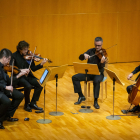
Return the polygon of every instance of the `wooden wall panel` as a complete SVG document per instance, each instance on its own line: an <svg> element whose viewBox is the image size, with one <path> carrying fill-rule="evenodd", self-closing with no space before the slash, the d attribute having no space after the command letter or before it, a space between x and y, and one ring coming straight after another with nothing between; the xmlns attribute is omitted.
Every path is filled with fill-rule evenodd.
<svg viewBox="0 0 140 140"><path fill-rule="evenodd" d="M136 11L140 10L140 1L138 0L119 0L118 3L118 11L121 12L129 12Z"/></svg>
<svg viewBox="0 0 140 140"><path fill-rule="evenodd" d="M17 4L18 0L0 0L0 16L11 16L12 15L13 16L18 14L17 7L18 9L18 2Z"/></svg>
<svg viewBox="0 0 140 140"><path fill-rule="evenodd" d="M25 0L0 0L0 24L1 36L0 41L2 45L2 48L6 47L10 49L14 52L19 41L23 40L27 41L30 45L30 49L33 51L36 45L37 47L36 52L41 54L43 58L44 57L50 58L54 63L48 65L56 66L64 64L72 65L74 61L82 62L78 58L79 54L83 53L88 49L94 47L94 39L97 35L103 37L103 47L107 48L117 44L116 46L108 50L109 60L110 63L115 62L120 62L139 61L140 57L137 50L139 49L139 32L140 28L139 26L140 18L139 20L140 10L140 0L86 0ZM131 50L132 46L132 39L134 43L134 51Z"/></svg>
<svg viewBox="0 0 140 140"><path fill-rule="evenodd" d="M14 46L17 41L16 39L18 35L17 32L17 17L13 16L8 17L6 16L4 17L0 17L0 31L1 35L0 39L1 49L3 48L7 48L13 50L11 51L15 50L13 46Z"/></svg>
<svg viewBox="0 0 140 140"><path fill-rule="evenodd" d="M136 61L140 61L139 51L140 43L139 35L140 29L140 21L139 16L140 18L140 12L133 12L129 13L123 13L119 14L119 27L118 38L119 36L118 42L119 46L118 48L118 52L117 57L118 55L118 62L125 62Z"/></svg>

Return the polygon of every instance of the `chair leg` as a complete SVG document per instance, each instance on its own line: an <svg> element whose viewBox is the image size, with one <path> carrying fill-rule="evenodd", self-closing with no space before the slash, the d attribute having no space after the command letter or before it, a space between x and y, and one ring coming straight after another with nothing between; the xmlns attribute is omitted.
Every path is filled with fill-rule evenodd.
<svg viewBox="0 0 140 140"><path fill-rule="evenodd" d="M90 83L88 83L88 97L90 97Z"/></svg>
<svg viewBox="0 0 140 140"><path fill-rule="evenodd" d="M107 81L105 81L105 89L106 99L107 97Z"/></svg>
<svg viewBox="0 0 140 140"><path fill-rule="evenodd" d="M87 86L85 81L84 84L84 95L87 99Z"/></svg>
<svg viewBox="0 0 140 140"><path fill-rule="evenodd" d="M102 103L103 101L103 82L101 82L101 93Z"/></svg>

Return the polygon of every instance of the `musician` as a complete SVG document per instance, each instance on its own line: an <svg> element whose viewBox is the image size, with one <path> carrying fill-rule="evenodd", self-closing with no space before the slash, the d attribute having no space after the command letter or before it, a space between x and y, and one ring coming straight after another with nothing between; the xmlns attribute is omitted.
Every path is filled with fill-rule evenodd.
<svg viewBox="0 0 140 140"><path fill-rule="evenodd" d="M12 54L10 50L6 49L2 49L0 52L0 129L4 129L3 122L5 119L12 122L14 121L18 121L18 119L16 118L12 118L17 108L21 102L23 98L24 97L22 93L14 89L12 85L9 84L11 84L11 80L7 74L5 72L3 68L5 66L8 64L9 64L11 57ZM20 72L17 76L12 79L14 83L17 82L19 77L25 74L25 72ZM12 101L9 99L10 97L12 100Z"/></svg>
<svg viewBox="0 0 140 140"><path fill-rule="evenodd" d="M133 75L140 71L140 64L139 66L135 68L135 70L130 73L127 78L129 81L133 76ZM135 106L130 110L129 111L129 112L133 112L140 111L140 108L138 104L137 106ZM133 85L129 85L131 86L128 86L126 90L127 90L128 94L131 93L131 92Z"/></svg>
<svg viewBox="0 0 140 140"><path fill-rule="evenodd" d="M41 69L43 66L47 61L47 59L43 59L40 64L36 65L35 64L33 59L31 65L30 65L30 63L31 61L25 59L24 56L26 56L29 48L29 44L28 43L24 41L20 41L17 46L17 51L13 53L12 58L13 59L15 60L15 66L16 66L21 70L25 71L29 74L23 76L19 78L19 83L18 85L23 87L26 89L24 90L25 102L24 109L29 112L32 112L32 109L38 110L42 110L43 109L37 106L37 102L39 99L41 92L43 88L39 83L36 78L31 71L31 70L34 71ZM30 92L33 85L35 87L32 99L30 103ZM29 64L30 66L30 70L29 68Z"/></svg>
<svg viewBox="0 0 140 140"><path fill-rule="evenodd" d="M96 55L92 57L89 57L93 55L94 55L96 51L98 51L102 49L103 41L104 40L100 37L96 37L94 41L95 48L90 49L85 52L84 54L80 55L79 59L83 59L81 56L84 56L84 59L89 59L88 60L87 63L93 64L97 64L97 65L99 69L100 75L92 75L88 74L87 76L87 80L89 81L93 81L94 91L93 90L94 96L94 107L97 109L101 108L100 107L98 103L99 92L100 88L100 83L103 79L104 77L104 73L105 59L106 61L105 56L102 56L101 60L97 55ZM74 92L77 93L78 93L79 97L77 102L73 103L76 105L80 104L81 102L86 100L86 99L82 92L81 88L80 81L85 81L86 79L86 78L85 74L77 74L72 77L72 79L74 88Z"/></svg>

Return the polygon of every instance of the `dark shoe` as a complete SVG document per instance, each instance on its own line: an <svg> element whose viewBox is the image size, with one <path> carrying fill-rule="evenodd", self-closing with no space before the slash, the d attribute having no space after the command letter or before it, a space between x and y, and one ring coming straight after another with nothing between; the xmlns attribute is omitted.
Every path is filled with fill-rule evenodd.
<svg viewBox="0 0 140 140"><path fill-rule="evenodd" d="M138 106L134 106L131 110L128 111L130 112L134 112L139 111L139 104Z"/></svg>
<svg viewBox="0 0 140 140"><path fill-rule="evenodd" d="M12 122L17 121L18 121L18 118L14 118L8 117L7 120L8 121Z"/></svg>
<svg viewBox="0 0 140 140"><path fill-rule="evenodd" d="M43 110L44 109L39 107L35 104L31 105L30 104L31 109L39 110Z"/></svg>
<svg viewBox="0 0 140 140"><path fill-rule="evenodd" d="M139 113L138 118L140 118L140 114Z"/></svg>
<svg viewBox="0 0 140 140"><path fill-rule="evenodd" d="M5 129L3 125L3 122L0 122L0 129Z"/></svg>
<svg viewBox="0 0 140 140"><path fill-rule="evenodd" d="M97 101L94 101L94 105L95 109L99 109L101 107L99 106Z"/></svg>
<svg viewBox="0 0 140 140"><path fill-rule="evenodd" d="M81 102L86 100L87 99L83 96L84 97L79 97L77 102L73 103L76 105L80 104Z"/></svg>
<svg viewBox="0 0 140 140"><path fill-rule="evenodd" d="M130 111L128 110L122 110L120 111L124 114L126 114Z"/></svg>
<svg viewBox="0 0 140 140"><path fill-rule="evenodd" d="M30 112L32 112L32 110L30 106L28 105L30 104L28 104L24 106L24 110Z"/></svg>

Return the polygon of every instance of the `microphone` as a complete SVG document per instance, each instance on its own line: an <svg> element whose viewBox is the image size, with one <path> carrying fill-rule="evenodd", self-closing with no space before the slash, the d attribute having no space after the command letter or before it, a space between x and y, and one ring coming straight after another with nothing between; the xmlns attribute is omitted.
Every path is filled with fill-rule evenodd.
<svg viewBox="0 0 140 140"><path fill-rule="evenodd" d="M84 54L81 54L79 57L79 59L83 61L84 60L85 60Z"/></svg>

